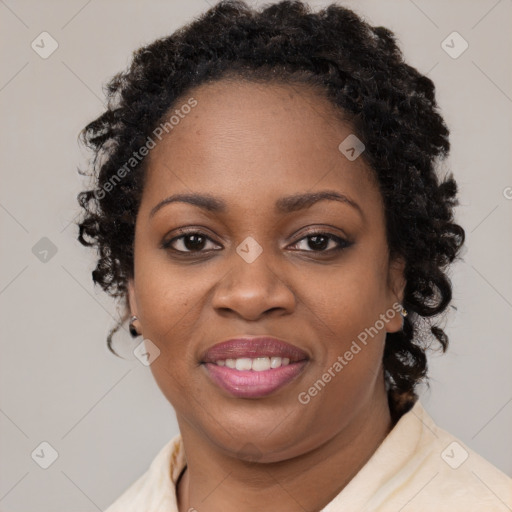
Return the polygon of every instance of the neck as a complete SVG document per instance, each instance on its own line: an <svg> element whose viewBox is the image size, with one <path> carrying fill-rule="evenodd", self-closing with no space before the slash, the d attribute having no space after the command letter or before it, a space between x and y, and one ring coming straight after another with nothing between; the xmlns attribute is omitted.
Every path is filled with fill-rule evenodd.
<svg viewBox="0 0 512 512"><path fill-rule="evenodd" d="M220 451L211 441L178 416L178 420L187 458L187 468L177 486L178 507L180 512L195 510L202 512L269 512L277 510L286 510L290 512L302 512L306 510L320 510L337 496L370 458L393 427L385 390L381 390L356 418L335 436L317 448L294 458L272 463L249 463Z"/></svg>

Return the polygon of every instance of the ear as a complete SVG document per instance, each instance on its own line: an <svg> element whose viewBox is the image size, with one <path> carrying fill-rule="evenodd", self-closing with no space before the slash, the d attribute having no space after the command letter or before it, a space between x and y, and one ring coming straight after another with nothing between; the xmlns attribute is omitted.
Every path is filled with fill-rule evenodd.
<svg viewBox="0 0 512 512"><path fill-rule="evenodd" d="M389 322L387 322L387 332L399 332L402 328L401 305L403 301L405 286L406 286L405 271L406 261L401 255L391 260L390 261L388 269L388 291L387 310L393 311L394 314Z"/></svg>
<svg viewBox="0 0 512 512"><path fill-rule="evenodd" d="M128 304L130 311L130 316L134 316L132 315L138 316L137 309L137 305L135 295L135 290L133 278L128 279Z"/></svg>

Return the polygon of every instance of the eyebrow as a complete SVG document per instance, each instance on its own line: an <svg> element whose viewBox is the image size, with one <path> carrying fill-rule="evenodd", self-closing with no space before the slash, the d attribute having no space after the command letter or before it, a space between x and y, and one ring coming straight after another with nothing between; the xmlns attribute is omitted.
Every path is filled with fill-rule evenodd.
<svg viewBox="0 0 512 512"><path fill-rule="evenodd" d="M319 192L296 194L278 199L275 204L275 211L281 213L289 213L311 207L314 204L322 200L330 200L337 201L350 206L359 212L362 217L364 217L362 209L356 202L345 195L333 190L324 190ZM175 194L168 197L160 202L150 211L149 218L152 218L160 209L169 204L176 202L188 203L208 211L218 213L224 213L227 209L226 203L221 199L205 194L191 193L193 194Z"/></svg>

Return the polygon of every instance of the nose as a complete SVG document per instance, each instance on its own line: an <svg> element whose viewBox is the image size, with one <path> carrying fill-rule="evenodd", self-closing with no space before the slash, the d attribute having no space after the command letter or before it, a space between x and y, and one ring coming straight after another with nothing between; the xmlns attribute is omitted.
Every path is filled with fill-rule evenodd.
<svg viewBox="0 0 512 512"><path fill-rule="evenodd" d="M253 321L272 311L278 311L282 314L289 314L294 310L296 303L295 295L283 279L283 273L272 264L271 258L266 257L264 250L257 259L249 263L242 258L235 252L232 256L231 269L218 284L212 298L213 307L220 312L232 312L247 320Z"/></svg>

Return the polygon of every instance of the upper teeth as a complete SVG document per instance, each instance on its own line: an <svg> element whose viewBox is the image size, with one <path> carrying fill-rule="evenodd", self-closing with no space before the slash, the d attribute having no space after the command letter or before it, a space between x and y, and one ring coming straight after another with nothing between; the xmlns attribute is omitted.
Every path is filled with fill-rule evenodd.
<svg viewBox="0 0 512 512"><path fill-rule="evenodd" d="M263 371L288 365L290 362L290 358L272 357L259 357L254 359L249 358L229 359L216 361L215 363L220 366L227 366L228 368L232 368L243 371L251 370L256 371Z"/></svg>

